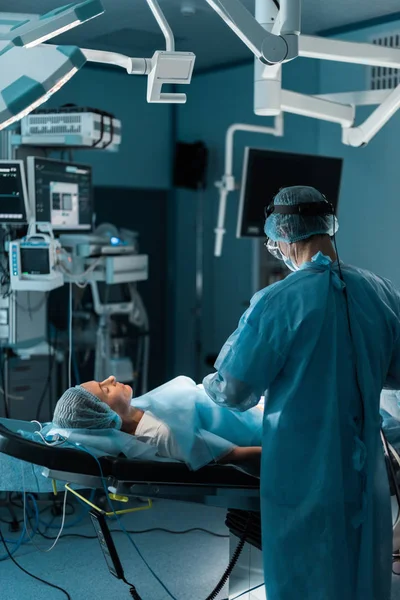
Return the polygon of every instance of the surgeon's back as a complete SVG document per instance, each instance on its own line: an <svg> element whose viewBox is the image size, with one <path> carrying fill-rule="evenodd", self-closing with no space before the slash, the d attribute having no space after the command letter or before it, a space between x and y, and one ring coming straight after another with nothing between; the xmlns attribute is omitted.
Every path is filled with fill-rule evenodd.
<svg viewBox="0 0 400 600"><path fill-rule="evenodd" d="M400 387L400 296L390 283L368 272L342 265L343 284L337 265L317 263L303 269L265 293L263 315L274 315L280 324L280 347L272 340L281 356L281 367L268 385L268 399L265 410L261 488L264 531L268 531L268 524L280 533L265 541L264 564L272 582L267 586L268 600L292 600L295 585L299 598L333 600L390 600L391 530L389 495L380 437L379 399L384 384ZM284 546L290 548L300 545L302 549L297 561L287 561L278 550ZM306 578L303 571L304 564L315 566ZM265 318L262 327L269 328L269 318ZM374 569L380 569L378 578Z"/></svg>
<svg viewBox="0 0 400 600"><path fill-rule="evenodd" d="M215 364L217 372L204 379L204 389L215 402L239 410L246 410L257 403L261 394L266 393L262 448L260 495L265 586L268 600L390 600L392 543L390 497L380 435L379 398L384 384L400 388L400 298L391 284L366 271L336 263L335 236L339 226L333 206L320 190L300 185L281 189L267 207L264 231L267 237L267 249L276 258L282 260L293 273L284 280L256 294L237 328L224 345Z"/></svg>

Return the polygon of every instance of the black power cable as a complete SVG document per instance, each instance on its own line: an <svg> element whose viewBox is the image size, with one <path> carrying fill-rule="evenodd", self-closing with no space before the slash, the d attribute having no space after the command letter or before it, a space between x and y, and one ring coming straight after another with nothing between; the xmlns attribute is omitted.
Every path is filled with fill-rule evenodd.
<svg viewBox="0 0 400 600"><path fill-rule="evenodd" d="M136 589L134 585L130 583L124 578L123 579L124 583L130 586L129 592L134 600L142 600L141 596L139 594Z"/></svg>
<svg viewBox="0 0 400 600"><path fill-rule="evenodd" d="M365 419L365 410L364 399L362 391L357 363L357 357L355 344L353 334L350 315L349 300L345 280L342 271L339 256L336 239L336 233L333 236L334 245L338 264L339 276L341 280L344 285L344 290L343 290L345 299L346 311L347 318L350 338L352 346L354 359L354 363L356 378L356 383L360 397L361 403L361 409L362 413L361 420L361 430L363 434Z"/></svg>
<svg viewBox="0 0 400 600"><path fill-rule="evenodd" d="M11 560L19 569L30 577L52 588L60 591L66 596L68 600L71 600L71 597L68 592L64 589L58 586L36 576L25 569L15 560L10 551L5 540L2 532L0 527L0 538L5 548L6 552Z"/></svg>
<svg viewBox="0 0 400 600"><path fill-rule="evenodd" d="M223 588L227 582L243 550L253 519L252 513L249 514L245 529L241 537L236 549L228 566L220 580L214 589L211 593L205 600L215 600L220 592Z"/></svg>
<svg viewBox="0 0 400 600"><path fill-rule="evenodd" d="M151 533L157 531L163 532L174 535L185 535L195 531L202 532L215 537L226 539L230 537L228 535L220 534L201 528L193 528L185 530L179 531L175 531L162 528L151 528L153 529L141 530L127 530L128 534L137 535ZM73 533L69 534L64 534L60 536L60 539L69 537L73 537L85 539L98 539L96 535L92 536L83 534L78 534ZM47 536L43 534L39 531L38 533L43 537L48 540L55 540L55 537ZM125 533L121 530L117 529L118 530L110 530L110 533Z"/></svg>
<svg viewBox="0 0 400 600"><path fill-rule="evenodd" d="M10 416L8 403L6 395L7 392L5 388L5 372L4 374L5 368L5 359L0 357L0 385L1 391L0 389L0 394L3 398L4 406L4 412L5 418L9 418Z"/></svg>

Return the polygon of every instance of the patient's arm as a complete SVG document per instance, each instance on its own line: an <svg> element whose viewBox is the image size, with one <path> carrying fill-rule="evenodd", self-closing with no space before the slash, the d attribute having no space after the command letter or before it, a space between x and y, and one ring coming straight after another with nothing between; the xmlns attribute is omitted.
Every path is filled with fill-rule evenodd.
<svg viewBox="0 0 400 600"><path fill-rule="evenodd" d="M221 464L232 463L232 462L253 461L260 461L261 457L261 453L262 449L261 446L256 446L254 447L236 447L229 453L217 461Z"/></svg>

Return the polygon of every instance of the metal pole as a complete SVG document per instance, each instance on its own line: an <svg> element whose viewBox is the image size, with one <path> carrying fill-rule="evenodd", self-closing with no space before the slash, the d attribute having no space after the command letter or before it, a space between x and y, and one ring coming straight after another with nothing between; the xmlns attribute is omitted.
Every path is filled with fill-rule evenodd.
<svg viewBox="0 0 400 600"><path fill-rule="evenodd" d="M9 397L9 364L8 351L9 350L5 349L4 354L3 368L4 378L4 397L6 409L7 414L10 419L11 417Z"/></svg>
<svg viewBox="0 0 400 600"><path fill-rule="evenodd" d="M200 383L202 369L203 347L202 335L203 311L204 268L203 258L204 242L204 192L200 187L197 192L196 211L196 292L195 315L195 352L196 356L195 375L196 383Z"/></svg>
<svg viewBox="0 0 400 600"><path fill-rule="evenodd" d="M166 42L166 50L169 52L175 52L175 41L173 33L169 25L161 8L156 0L146 0L161 30L164 35Z"/></svg>

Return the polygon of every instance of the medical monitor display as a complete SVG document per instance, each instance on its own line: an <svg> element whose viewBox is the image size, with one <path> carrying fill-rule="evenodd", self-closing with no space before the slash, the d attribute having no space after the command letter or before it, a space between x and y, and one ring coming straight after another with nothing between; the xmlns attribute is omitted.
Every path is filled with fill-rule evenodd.
<svg viewBox="0 0 400 600"><path fill-rule="evenodd" d="M19 224L26 224L29 216L27 213L29 204L27 194L24 165L22 161L0 161L0 223Z"/></svg>
<svg viewBox="0 0 400 600"><path fill-rule="evenodd" d="M50 273L50 265L49 248L37 248L33 247L31 248L20 248L21 272L25 275L41 275Z"/></svg>
<svg viewBox="0 0 400 600"><path fill-rule="evenodd" d="M97 284L99 296L99 300L102 305L109 305L130 303L132 301L131 296L130 287L128 283L112 284L109 285L103 282L98 282Z"/></svg>
<svg viewBox="0 0 400 600"><path fill-rule="evenodd" d="M90 166L74 163L35 157L28 157L28 177L30 194L34 204L37 223L51 223L53 230L91 230L93 217L92 171Z"/></svg>
<svg viewBox="0 0 400 600"><path fill-rule="evenodd" d="M299 185L312 186L321 191L332 204L337 212L339 198L342 167L342 159L308 155L288 153L258 149L246 148L245 152L242 185L238 219L237 237L265 237L264 230L265 217L264 210L271 202L280 189L284 187Z"/></svg>

